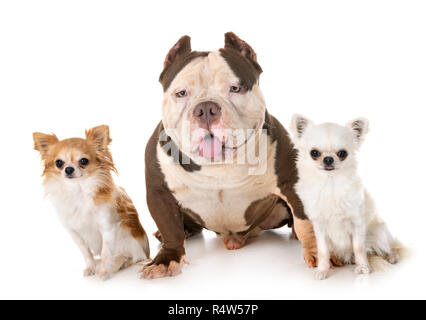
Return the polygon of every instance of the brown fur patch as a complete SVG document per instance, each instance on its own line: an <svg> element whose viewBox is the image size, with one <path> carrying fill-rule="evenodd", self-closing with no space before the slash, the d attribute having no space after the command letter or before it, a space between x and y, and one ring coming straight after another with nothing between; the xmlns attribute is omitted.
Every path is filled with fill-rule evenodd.
<svg viewBox="0 0 426 320"><path fill-rule="evenodd" d="M250 45L238 37L235 33L231 32L227 32L225 35L225 49L231 49L239 51L241 55L245 57L255 64L257 64L257 56L255 52ZM255 66L261 73L262 71L259 65Z"/></svg>
<svg viewBox="0 0 426 320"><path fill-rule="evenodd" d="M254 85L258 83L259 77L262 72L262 69L258 63L256 54L252 48L244 41L239 38L232 32L225 33L225 48L220 50L221 55L226 61L235 74L240 80L240 85L247 90L251 90Z"/></svg>
<svg viewBox="0 0 426 320"><path fill-rule="evenodd" d="M113 195L113 191L114 191L113 187L108 184L112 183L112 178L111 176L111 181L109 182L104 181L103 186L99 187L94 198L94 203L98 205L100 204L107 203L114 203ZM109 177L105 179L109 179Z"/></svg>
<svg viewBox="0 0 426 320"><path fill-rule="evenodd" d="M254 84L258 82L259 76L262 72L262 69L258 63L255 51L246 42L242 40L232 32L225 33L225 45L223 49L220 49L221 54L237 77L240 79L240 85L247 90L251 90ZM210 52L204 52L192 51L191 46L190 37L185 35L172 47L166 57L164 64L164 68L158 81L162 84L164 92L168 89L172 81L183 68L196 58L201 57L207 57Z"/></svg>
<svg viewBox="0 0 426 320"><path fill-rule="evenodd" d="M246 234L252 230L264 221L271 213L277 203L279 197L275 195L269 195L268 197L252 202L246 210L245 215L246 224L251 226L248 230L238 234Z"/></svg>
<svg viewBox="0 0 426 320"><path fill-rule="evenodd" d="M120 217L121 225L122 227L127 228L131 231L132 236L135 238L143 238L147 235L141 224L139 220L137 211L131 199L127 194L123 188L119 188L115 206Z"/></svg>
<svg viewBox="0 0 426 320"><path fill-rule="evenodd" d="M204 227L204 223L200 217L189 209L181 209L181 213L183 214L184 228L185 235L185 239L187 239L200 233L201 233ZM164 242L160 231L158 229L158 231L154 233L154 235L160 242Z"/></svg>
<svg viewBox="0 0 426 320"><path fill-rule="evenodd" d="M191 50L190 37L188 36L182 36L179 40L170 50L166 57L164 64L164 68L159 78L159 82L162 84L164 92L168 89L171 83L178 73L187 65L196 58L201 57L206 57L209 52L199 52Z"/></svg>
<svg viewBox="0 0 426 320"><path fill-rule="evenodd" d="M294 216L294 230L298 239L299 239L302 244L303 253L304 259L307 265L312 268L317 266L317 250L315 234L313 228L312 223L308 220L302 220Z"/></svg>
<svg viewBox="0 0 426 320"><path fill-rule="evenodd" d="M282 193L287 199L287 201L291 208L294 216L300 219L308 219L304 212L303 204L293 188L298 180L298 175L296 163L297 152L292 143L288 133L278 120L277 120L267 112L265 114L265 123L263 128L267 130L267 134L271 136L272 142L276 141L277 143L275 168L275 172L278 178L278 186Z"/></svg>
<svg viewBox="0 0 426 320"><path fill-rule="evenodd" d="M192 51L191 48L191 39L188 35L183 35L178 41L170 50L167 55L164 62L164 69L165 69L174 63L174 62L178 56L183 56L190 53Z"/></svg>
<svg viewBox="0 0 426 320"><path fill-rule="evenodd" d="M174 62L174 63L167 67L161 74L159 80L163 87L163 90L166 92L173 80L182 69L192 61L197 58L202 57L207 57L209 52L200 52L194 51L184 56L179 56Z"/></svg>
<svg viewBox="0 0 426 320"><path fill-rule="evenodd" d="M145 161L146 197L149 210L161 234L163 241L162 247L157 255L154 259L151 264L153 264L169 266L171 261L180 261L185 254L184 242L185 238L185 233L183 217L182 213L178 204L168 187L163 174L159 165L157 154L157 146L162 129L162 124L160 123L149 140L145 152Z"/></svg>

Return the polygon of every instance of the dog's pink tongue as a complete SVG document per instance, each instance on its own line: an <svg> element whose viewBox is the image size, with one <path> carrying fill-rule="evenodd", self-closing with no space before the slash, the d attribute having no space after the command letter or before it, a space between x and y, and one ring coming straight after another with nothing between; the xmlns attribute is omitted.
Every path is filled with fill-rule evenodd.
<svg viewBox="0 0 426 320"><path fill-rule="evenodd" d="M203 157L208 158L214 158L222 153L222 144L220 140L216 137L213 137L207 136L201 141L200 148L200 152Z"/></svg>

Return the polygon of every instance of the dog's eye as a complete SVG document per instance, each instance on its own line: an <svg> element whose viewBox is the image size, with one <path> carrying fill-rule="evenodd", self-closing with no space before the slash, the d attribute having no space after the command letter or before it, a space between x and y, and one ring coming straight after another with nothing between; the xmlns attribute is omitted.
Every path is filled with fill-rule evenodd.
<svg viewBox="0 0 426 320"><path fill-rule="evenodd" d="M344 160L348 155L347 151L345 150L341 150L337 152L337 156L341 159L339 160Z"/></svg>
<svg viewBox="0 0 426 320"><path fill-rule="evenodd" d="M182 90L176 93L176 95L177 97L182 98L180 97L185 97L187 94L186 90Z"/></svg>
<svg viewBox="0 0 426 320"><path fill-rule="evenodd" d="M86 158L83 158L79 161L81 166L86 166L89 162L90 161Z"/></svg>
<svg viewBox="0 0 426 320"><path fill-rule="evenodd" d="M237 86L231 86L230 88L230 92L235 93L239 93L241 91L241 87Z"/></svg>
<svg viewBox="0 0 426 320"><path fill-rule="evenodd" d="M315 150L312 150L310 154L311 154L311 157L315 160L321 156L321 154L318 150L314 149Z"/></svg>
<svg viewBox="0 0 426 320"><path fill-rule="evenodd" d="M63 161L58 159L55 163L57 168L61 168L63 166L64 162Z"/></svg>

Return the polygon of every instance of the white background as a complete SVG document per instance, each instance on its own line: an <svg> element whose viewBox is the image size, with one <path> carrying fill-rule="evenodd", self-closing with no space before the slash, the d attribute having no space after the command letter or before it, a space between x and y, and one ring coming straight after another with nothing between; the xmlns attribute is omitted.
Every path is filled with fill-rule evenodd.
<svg viewBox="0 0 426 320"><path fill-rule="evenodd" d="M1 1L0 6L0 184L1 191L0 249L0 298L136 298L140 299L183 298L426 298L425 287L425 177L426 37L426 7L423 1L216 1ZM61 138L83 136L85 128L108 123L113 140L112 150L119 173L118 182L126 188L139 210L141 221L149 234L157 230L146 207L144 176L144 147L161 116L162 88L157 81L165 55L181 35L189 34L195 50L214 50L223 46L223 33L233 31L255 48L263 71L261 85L269 111L287 126L293 112L302 113L318 122L329 121L344 123L354 117L365 116L371 120L371 131L360 154L361 172L365 183L375 198L380 212L396 235L414 251L411 258L387 271L360 278L352 273L352 266L337 270L329 280L320 282L313 280L313 272L304 265L299 242L288 238L289 229L266 233L242 250L228 252L214 235L208 232L188 242L187 255L191 263L180 276L152 281L137 279L137 266L123 271L107 282L82 277L83 259L78 249L60 225L51 206L42 196L40 155L33 150L32 131L53 132ZM158 250L158 242L150 236L153 256Z"/></svg>

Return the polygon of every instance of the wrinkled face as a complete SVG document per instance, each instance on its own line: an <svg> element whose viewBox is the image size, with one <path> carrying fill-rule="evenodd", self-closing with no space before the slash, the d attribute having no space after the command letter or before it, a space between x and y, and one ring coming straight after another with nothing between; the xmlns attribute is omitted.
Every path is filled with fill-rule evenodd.
<svg viewBox="0 0 426 320"><path fill-rule="evenodd" d="M239 45L249 48L251 56L246 51L246 56L240 53L239 47L227 47L218 51L199 53L187 48L183 58L174 56L170 58L170 52L165 61L168 66L160 79L165 89L162 109L163 113L163 122L167 135L171 137L179 149L199 164L205 164L219 162L225 158L231 156L253 136L256 130L262 129L265 112L265 103L258 85L258 79L261 69L255 61L255 54L249 46L233 34L226 34L227 41L235 41ZM183 37L176 45L185 47L188 43L181 44Z"/></svg>
<svg viewBox="0 0 426 320"><path fill-rule="evenodd" d="M53 146L48 155L46 162L46 171L50 174L59 175L66 179L72 179L83 178L91 175L97 168L96 155L87 144L85 140L76 138L64 140L59 142Z"/></svg>
<svg viewBox="0 0 426 320"><path fill-rule="evenodd" d="M300 154L298 155L308 161L319 170L331 171L340 169L346 166L350 166L354 165L355 153L357 149L357 145L354 140L350 129L334 124L323 124L307 128L298 145Z"/></svg>
<svg viewBox="0 0 426 320"><path fill-rule="evenodd" d="M223 57L217 52L212 52L206 57L197 58L189 64L177 75L164 95L163 108L163 123L169 136L176 142L179 148L198 163L215 158L223 152L235 152L239 145L244 144L249 136L249 131L259 129L263 125L265 110L265 104L260 90L257 83L249 90L233 72ZM186 143L182 139L188 139L190 144Z"/></svg>
<svg viewBox="0 0 426 320"><path fill-rule="evenodd" d="M332 123L327 123L316 125L307 119L300 116L294 116L292 121L291 128L293 133L296 146L299 152L299 162L306 166L311 167L326 173L330 173L348 168L356 168L356 154L362 141L368 129L368 120L361 118L353 121L344 126Z"/></svg>

